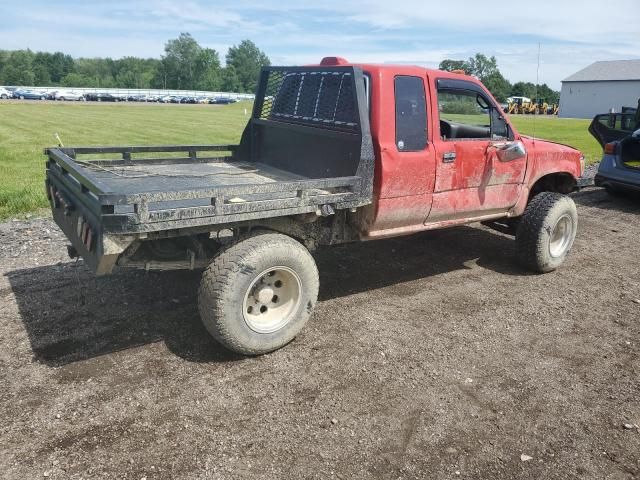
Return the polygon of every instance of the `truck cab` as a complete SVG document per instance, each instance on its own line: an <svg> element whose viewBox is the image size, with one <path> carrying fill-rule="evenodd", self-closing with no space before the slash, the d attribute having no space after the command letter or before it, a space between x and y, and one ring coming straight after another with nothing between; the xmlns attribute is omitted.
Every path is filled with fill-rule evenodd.
<svg viewBox="0 0 640 480"><path fill-rule="evenodd" d="M375 153L375 169L373 204L365 209L361 231L363 238L385 237L473 222L520 218L532 196L542 191L554 191L566 194L575 189L584 168L584 160L580 152L568 146L520 135L491 94L474 76L412 66L358 64L366 79L371 131ZM350 65L345 59L327 56L319 65Z"/></svg>

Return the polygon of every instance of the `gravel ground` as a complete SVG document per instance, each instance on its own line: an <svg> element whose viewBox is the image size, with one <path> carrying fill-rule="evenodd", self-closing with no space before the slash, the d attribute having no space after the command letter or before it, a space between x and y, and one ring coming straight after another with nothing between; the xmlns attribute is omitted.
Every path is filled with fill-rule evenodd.
<svg viewBox="0 0 640 480"><path fill-rule="evenodd" d="M640 477L640 254L640 200L608 197L601 189L588 189L574 196L581 216L578 238L567 264L550 275L530 275L513 265L513 240L483 227L465 227L323 250L316 254L321 276L320 300L308 326L292 344L275 353L256 358L241 358L218 347L199 323L195 299L199 276L196 272L140 273L124 271L96 280L83 265L66 259L65 239L48 218L0 223L0 477L14 479L50 478L187 479L414 478L533 479L627 479Z"/></svg>

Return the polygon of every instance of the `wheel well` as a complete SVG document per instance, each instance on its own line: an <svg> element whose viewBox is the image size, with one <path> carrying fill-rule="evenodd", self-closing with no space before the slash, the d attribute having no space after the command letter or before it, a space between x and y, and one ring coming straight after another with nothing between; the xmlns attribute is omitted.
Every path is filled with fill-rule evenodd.
<svg viewBox="0 0 640 480"><path fill-rule="evenodd" d="M570 173L552 173L539 178L534 184L530 190L529 200L539 193L547 191L567 194L575 190L577 185L576 179Z"/></svg>

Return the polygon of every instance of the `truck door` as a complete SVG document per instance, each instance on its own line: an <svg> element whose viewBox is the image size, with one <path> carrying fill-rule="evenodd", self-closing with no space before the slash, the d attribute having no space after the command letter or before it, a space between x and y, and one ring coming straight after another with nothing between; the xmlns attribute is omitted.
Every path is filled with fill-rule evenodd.
<svg viewBox="0 0 640 480"><path fill-rule="evenodd" d="M524 179L526 168L526 153L518 158L505 161L498 159L497 149L511 147L514 143L513 132L504 118L502 111L480 85L466 80L450 79L437 79L434 86L437 93L437 118L433 140L437 158L436 177L432 208L427 220L429 222L445 219L452 219L495 214L509 210L517 201Z"/></svg>
<svg viewBox="0 0 640 480"><path fill-rule="evenodd" d="M415 70L408 69L407 75L384 76L374 90L375 95L373 122L379 148L375 187L377 200L375 207L375 213L367 233L369 237L401 234L411 230L419 230L430 210L435 178L435 150L429 141L428 110L426 76L411 75Z"/></svg>

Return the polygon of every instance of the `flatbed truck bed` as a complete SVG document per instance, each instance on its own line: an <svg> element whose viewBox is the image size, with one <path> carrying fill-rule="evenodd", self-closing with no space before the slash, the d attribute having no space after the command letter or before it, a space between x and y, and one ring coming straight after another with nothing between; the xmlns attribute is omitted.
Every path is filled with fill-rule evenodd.
<svg viewBox="0 0 640 480"><path fill-rule="evenodd" d="M105 232L116 233L139 233L259 218L263 216L300 214L316 210L319 205L328 204L342 205L354 200L354 189L361 181L357 176L313 179L260 162L250 162L234 159L232 152L236 149L236 145L190 145L191 146L50 148L45 152L50 156L47 168L49 186L63 203L80 200L84 208L97 217ZM173 153L182 151L192 153L192 157L178 158L149 158L133 159L131 154L148 153ZM197 157L195 152L228 151L231 155L224 157ZM81 159L91 155L120 153L125 159Z"/></svg>

